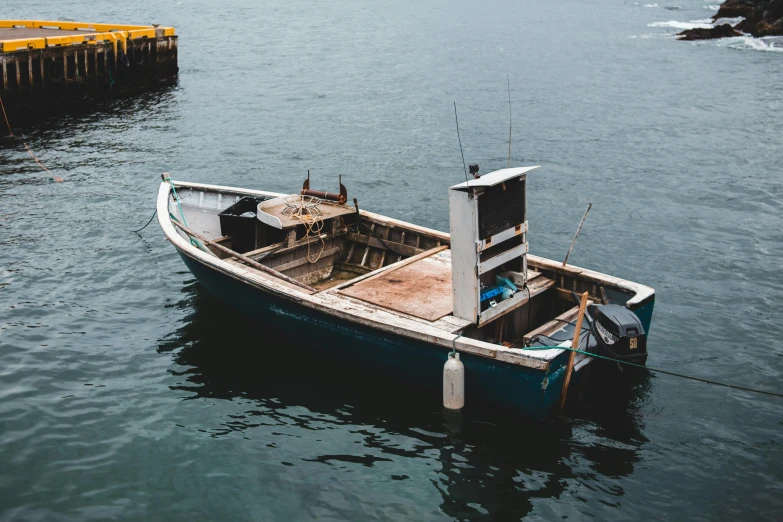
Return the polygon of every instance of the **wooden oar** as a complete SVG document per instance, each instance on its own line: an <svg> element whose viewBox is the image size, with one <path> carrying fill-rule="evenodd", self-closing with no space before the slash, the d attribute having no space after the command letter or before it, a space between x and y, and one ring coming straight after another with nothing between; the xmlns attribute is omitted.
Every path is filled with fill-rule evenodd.
<svg viewBox="0 0 783 522"><path fill-rule="evenodd" d="M588 299L588 292L584 292L581 297L576 323L574 337L572 343L572 350L579 350L579 343L581 335L581 328L585 312ZM573 369L574 361L576 353L575 351L570 351L565 376L561 393L561 401L560 410L563 410L566 400L567 393Z"/></svg>
<svg viewBox="0 0 783 522"><path fill-rule="evenodd" d="M273 269L263 265L246 256L205 238L189 229L177 221L173 220L171 222L187 234L198 239L203 242L239 260L260 271L307 290L313 293L317 293L316 289Z"/></svg>

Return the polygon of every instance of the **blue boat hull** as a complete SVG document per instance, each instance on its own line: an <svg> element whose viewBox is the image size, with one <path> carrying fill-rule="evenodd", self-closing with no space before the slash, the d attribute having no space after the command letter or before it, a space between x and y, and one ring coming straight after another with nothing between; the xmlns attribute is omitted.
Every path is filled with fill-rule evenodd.
<svg viewBox="0 0 783 522"><path fill-rule="evenodd" d="M442 393L442 371L449 350L444 347L370 328L305 306L288 296L274 294L237 279L228 273L199 261L178 250L188 268L206 289L253 320L274 325L278 328L291 329L317 341L312 346L345 360L349 364L396 376L403 385L416 385L439 398ZM466 408L485 406L513 410L529 417L543 418L555 411L558 405L568 356L567 352L550 362L548 370L537 370L467 353L459 354L465 366ZM580 374L575 374L573 384L578 384ZM652 314L652 302L648 312Z"/></svg>

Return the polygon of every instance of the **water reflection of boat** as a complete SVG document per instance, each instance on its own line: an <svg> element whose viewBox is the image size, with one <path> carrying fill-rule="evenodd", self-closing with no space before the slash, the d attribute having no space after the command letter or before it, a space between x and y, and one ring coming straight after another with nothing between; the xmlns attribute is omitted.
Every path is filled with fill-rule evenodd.
<svg viewBox="0 0 783 522"><path fill-rule="evenodd" d="M214 426L202 423L192 427L216 437L239 436L254 439L271 454L263 457L271 462L280 448L304 436L295 466L325 466L332 470L374 469L372 477L406 481L438 490L441 511L454 519L474 518L478 513L473 506L480 506L496 519L517 519L529 513L541 500L561 498L572 486L599 483L610 477L597 494L609 502L624 493L614 485L617 478L631 475L639 458L639 449L645 442L642 418L634 413L634 405L646 401L648 378L627 389L624 407L613 393L611 402L596 386L580 400L579 417L534 425L475 409L459 415L442 414L439 400L420 395L421 389L396 386L394 377L369 375L352 367L331 365L316 353L303 358L299 352L281 349L307 340L308 336L271 325L265 329L266 350L258 350L258 324L237 315L196 285L187 285L178 306L191 312L168 337L159 343L161 352L170 352L177 366L172 370L179 382L171 387L189 400L224 401L225 407L214 410L222 421ZM281 373L279 367L299 367L296 373Z"/></svg>
<svg viewBox="0 0 783 522"><path fill-rule="evenodd" d="M471 403L511 408L537 418L547 416L559 402L570 352L559 348L531 350L531 345L571 346L577 312L573 291L587 292L593 303L579 337L582 350L611 349L612 356L644 361L654 298L652 288L604 274L527 255L526 175L535 166L497 171L449 188L451 235L362 210L346 205L347 191L341 182L339 194L311 191L308 178L299 196L173 181L166 177L160 187L157 207L160 225L193 274L214 294L255 319L307 330L320 352L340 355L379 373L388 372L437 389L429 395L440 398L442 366L450 350L459 352L465 365L467 394ZM594 359L579 354L574 365L575 381L583 378Z"/></svg>

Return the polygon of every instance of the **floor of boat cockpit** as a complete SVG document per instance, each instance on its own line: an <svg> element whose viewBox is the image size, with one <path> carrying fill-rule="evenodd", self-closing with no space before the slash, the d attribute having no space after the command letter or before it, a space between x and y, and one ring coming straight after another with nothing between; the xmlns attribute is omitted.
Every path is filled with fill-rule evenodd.
<svg viewBox="0 0 783 522"><path fill-rule="evenodd" d="M364 301L385 308L430 321L435 321L453 312L451 269L450 257L444 252L419 259L394 270L387 270L339 290L338 293Z"/></svg>

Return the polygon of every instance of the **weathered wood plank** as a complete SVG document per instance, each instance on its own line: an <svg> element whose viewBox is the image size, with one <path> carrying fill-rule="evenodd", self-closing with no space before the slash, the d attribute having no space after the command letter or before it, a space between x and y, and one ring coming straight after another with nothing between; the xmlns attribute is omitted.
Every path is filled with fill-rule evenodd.
<svg viewBox="0 0 783 522"><path fill-rule="evenodd" d="M277 265L271 266L271 267L280 272L284 272L293 268L301 266L309 263L312 264L305 255L299 259ZM320 255L319 260L325 259L338 253L342 250L342 247L336 247L329 249L325 249Z"/></svg>
<svg viewBox="0 0 783 522"><path fill-rule="evenodd" d="M350 272L361 275L365 275L374 272L373 268L367 267L362 267L362 266L350 263L335 263L335 268L348 272ZM355 279L350 280L355 282Z"/></svg>
<svg viewBox="0 0 783 522"><path fill-rule="evenodd" d="M432 322L452 313L451 273L449 264L430 258L424 258L393 271L387 271L375 277L368 278L350 287L340 290L340 293L389 309Z"/></svg>
<svg viewBox="0 0 783 522"><path fill-rule="evenodd" d="M377 269L373 271L365 277L357 278L337 286L333 287L330 291L335 291L352 285L365 280L374 278L403 267L424 258L431 256L449 248L449 247L445 245L443 246L434 248L423 252L417 255L396 263L389 265L382 269Z"/></svg>
<svg viewBox="0 0 783 522"><path fill-rule="evenodd" d="M425 250L412 246L385 240L386 245L377 238L353 232L350 232L345 235L349 240L375 248L384 249L388 250L390 247L395 253L407 256L416 255L426 251Z"/></svg>
<svg viewBox="0 0 783 522"><path fill-rule="evenodd" d="M2 56L1 58L0 56L0 61L2 65L2 72L3 88L4 90L8 89L8 83L7 64L7 60L6 56Z"/></svg>
<svg viewBox="0 0 783 522"><path fill-rule="evenodd" d="M435 239L439 239L446 243L450 241L449 234L417 225L412 223L406 222L361 209L360 213L363 218L379 224L383 226L389 226L402 228L411 233L418 234Z"/></svg>
<svg viewBox="0 0 783 522"><path fill-rule="evenodd" d="M368 242L366 247L360 265L361 266L365 266L368 255L370 250L370 246ZM373 223L370 228L371 232L375 230L376 225L377 224Z"/></svg>
<svg viewBox="0 0 783 522"><path fill-rule="evenodd" d="M246 274L252 275L255 278L259 278L265 282L272 283L283 287L283 289L289 289L300 293L303 289L299 286L288 283L266 273L259 271L239 260L231 257L228 257L222 260L222 261L232 266L242 270ZM284 291L289 292L286 290L279 290Z"/></svg>
<svg viewBox="0 0 783 522"><path fill-rule="evenodd" d="M388 250L384 249L381 253L381 257L379 263L378 268L382 268L383 267ZM386 232L385 237L384 239L388 241L391 231L391 227L386 227Z"/></svg>
<svg viewBox="0 0 783 522"><path fill-rule="evenodd" d="M293 284L311 292L315 293L316 289L289 277L275 270L260 264L244 255L234 251L205 238L189 229L177 221L172 220L171 223L182 230L187 234L209 245L211 245L229 255L244 262L255 269L277 277L289 283Z"/></svg>
<svg viewBox="0 0 783 522"><path fill-rule="evenodd" d="M578 305L568 310L562 314L523 335L523 340L525 344L529 344L535 336L542 335L548 336L555 332L574 319L578 312Z"/></svg>
<svg viewBox="0 0 783 522"><path fill-rule="evenodd" d="M405 237L406 233L403 229L400 240L401 245L405 243ZM397 261L401 261L402 257L402 256L398 254L398 258Z"/></svg>
<svg viewBox="0 0 783 522"><path fill-rule="evenodd" d="M581 335L581 328L588 300L588 293L584 292L581 297L572 344L572 349L579 349L579 343ZM564 380L561 395L561 400L560 409L563 410L566 401L568 389L570 382L574 364L574 359L576 354L574 351L570 351Z"/></svg>
<svg viewBox="0 0 783 522"><path fill-rule="evenodd" d="M576 302L573 295L571 291L559 287L554 289L555 291L561 299L573 302ZM596 296L589 295L589 299L594 302L599 302L602 300Z"/></svg>

